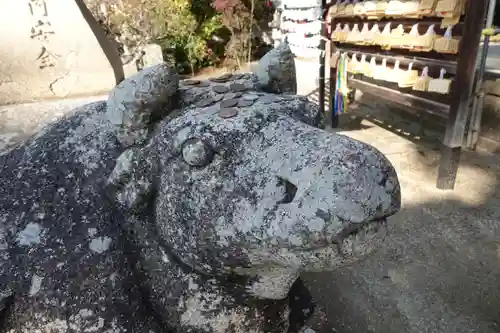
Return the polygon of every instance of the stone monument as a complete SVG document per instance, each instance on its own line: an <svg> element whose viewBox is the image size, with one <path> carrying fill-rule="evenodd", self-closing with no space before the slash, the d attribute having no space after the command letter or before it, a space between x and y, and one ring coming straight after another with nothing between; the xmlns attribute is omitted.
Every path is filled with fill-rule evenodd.
<svg viewBox="0 0 500 333"><path fill-rule="evenodd" d="M204 81L179 79L176 73L164 64L148 68L120 83L109 96L108 100L85 105L66 117L48 126L26 142L0 155L0 332L189 333L295 333L303 326L312 308L300 286L300 272L332 270L362 258L376 249L385 239L387 218L398 211L401 203L399 183L393 166L379 151L368 145L347 137L330 133L319 128L318 108L304 97L281 93L295 89L290 51L285 45L272 51L255 74L227 74Z"/></svg>
<svg viewBox="0 0 500 333"><path fill-rule="evenodd" d="M77 2L70 0L0 0L0 104L20 103L45 98L59 98L68 96L106 92L113 88L117 82L116 75L95 34L96 27L91 28L82 13Z"/></svg>

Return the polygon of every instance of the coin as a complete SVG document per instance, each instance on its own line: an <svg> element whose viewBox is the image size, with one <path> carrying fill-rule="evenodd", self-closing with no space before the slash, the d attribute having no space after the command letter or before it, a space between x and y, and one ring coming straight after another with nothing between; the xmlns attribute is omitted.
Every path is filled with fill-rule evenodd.
<svg viewBox="0 0 500 333"><path fill-rule="evenodd" d="M197 85L200 87L206 87L210 86L210 83L207 81L202 81Z"/></svg>
<svg viewBox="0 0 500 333"><path fill-rule="evenodd" d="M229 108L222 108L218 113L218 114L220 117L225 119L234 117L235 116L238 114L238 110L235 108L231 107Z"/></svg>
<svg viewBox="0 0 500 333"><path fill-rule="evenodd" d="M201 81L197 80L188 80L190 79L181 81L183 84L188 85L197 85L201 83Z"/></svg>
<svg viewBox="0 0 500 333"><path fill-rule="evenodd" d="M278 98L276 96L272 95L264 95L259 98L258 101L264 104L268 104L279 101L278 100Z"/></svg>
<svg viewBox="0 0 500 333"><path fill-rule="evenodd" d="M228 99L239 98L243 95L242 94L241 92L234 92L236 93L231 92L230 93L226 93L224 96L224 99Z"/></svg>
<svg viewBox="0 0 500 333"><path fill-rule="evenodd" d="M237 99L225 99L220 102L220 105L221 109L224 108L229 108L237 105L239 100Z"/></svg>
<svg viewBox="0 0 500 333"><path fill-rule="evenodd" d="M249 101L254 101L260 98L258 97L260 96L253 94L247 94L242 96L242 99Z"/></svg>
<svg viewBox="0 0 500 333"><path fill-rule="evenodd" d="M247 90L247 88L244 84L238 83L233 83L228 87L234 92L241 92Z"/></svg>
<svg viewBox="0 0 500 333"><path fill-rule="evenodd" d="M230 90L227 86L221 85L216 85L212 87L212 89L213 91L219 94L223 94L228 92Z"/></svg>
<svg viewBox="0 0 500 333"><path fill-rule="evenodd" d="M222 83L229 81L232 77L232 74L230 73L226 73L218 77L215 77L209 78L210 81Z"/></svg>
<svg viewBox="0 0 500 333"><path fill-rule="evenodd" d="M246 107L250 106L254 104L255 100L250 100L240 99L238 102L237 106L240 107Z"/></svg>

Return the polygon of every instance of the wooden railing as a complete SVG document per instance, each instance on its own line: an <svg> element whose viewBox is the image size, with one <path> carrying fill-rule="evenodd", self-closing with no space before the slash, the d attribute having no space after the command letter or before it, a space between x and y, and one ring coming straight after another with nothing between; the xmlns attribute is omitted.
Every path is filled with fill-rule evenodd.
<svg viewBox="0 0 500 333"><path fill-rule="evenodd" d="M406 109L432 114L443 119L446 125L441 151L441 159L438 174L437 185L438 189L453 189L455 181L464 140L464 134L467 126L477 58L481 36L488 8L489 0L468 0L465 9L465 13L453 27L453 36L461 38L457 53L446 54L434 51L419 52L394 46L387 50L375 45L358 45L343 41L332 41L330 59L337 59L339 54L345 54L349 57L357 55L358 60L364 55L369 63L372 57L377 58L377 66L384 59L390 71L398 63L401 70L408 70L409 66L420 74L424 68L428 68L429 77L438 78L442 69L446 71L444 78L452 81L449 93L439 93L431 91L419 91L409 87L400 87L397 83L374 78L362 73L349 73L347 82L350 89L358 89L365 93L402 106ZM352 29L356 23L361 28L366 23L371 28L376 22L382 28L390 21L393 29L402 24L406 35L417 22L419 34L424 34L430 25L435 25L436 34L443 36L446 28L441 28L441 18L435 17L411 18L383 18L378 21L360 17L333 17L329 23L332 31L339 23L343 26L347 25ZM336 61L330 64L330 84L331 90L328 95L330 107L325 111L332 127L337 127L340 114L335 114L332 107L336 88ZM330 31L325 37L332 37ZM320 90L326 85L320 85Z"/></svg>

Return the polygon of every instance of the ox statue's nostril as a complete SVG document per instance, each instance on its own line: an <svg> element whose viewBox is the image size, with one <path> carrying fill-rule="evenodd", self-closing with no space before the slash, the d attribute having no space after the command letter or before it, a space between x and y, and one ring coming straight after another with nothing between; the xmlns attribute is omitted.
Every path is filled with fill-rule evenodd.
<svg viewBox="0 0 500 333"><path fill-rule="evenodd" d="M284 194L282 199L277 202L280 204L284 204L292 202L297 192L297 187L287 179L280 177L278 177L278 186L284 186Z"/></svg>

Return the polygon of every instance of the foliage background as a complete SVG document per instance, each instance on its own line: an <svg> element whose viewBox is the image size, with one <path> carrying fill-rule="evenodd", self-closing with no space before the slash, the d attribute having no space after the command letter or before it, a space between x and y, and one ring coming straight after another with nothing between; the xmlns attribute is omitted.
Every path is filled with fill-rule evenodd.
<svg viewBox="0 0 500 333"><path fill-rule="evenodd" d="M87 0L87 5L101 24L111 39L115 41L125 63L133 59L140 51L141 46L150 43L157 43L162 47L164 59L177 67L178 71L182 73L193 73L200 68L208 66L221 65L232 67L237 67L251 58L258 43L253 42L252 34L262 21L268 20L272 15L272 10L266 6L266 0Z"/></svg>

